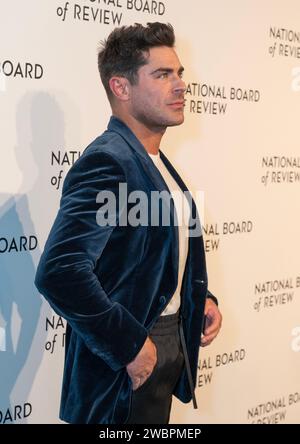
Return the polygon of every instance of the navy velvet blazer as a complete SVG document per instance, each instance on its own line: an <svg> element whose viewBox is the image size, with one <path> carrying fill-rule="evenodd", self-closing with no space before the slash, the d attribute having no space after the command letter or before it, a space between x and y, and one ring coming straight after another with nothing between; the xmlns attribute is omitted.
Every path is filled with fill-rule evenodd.
<svg viewBox="0 0 300 444"><path fill-rule="evenodd" d="M113 191L118 198L119 183L127 182L128 191L141 190L148 194L154 190L168 190L167 186L145 149L128 127L117 118L111 117L107 131L90 144L68 172L64 182L60 208L44 249L38 268L35 283L40 292L49 302L56 312L67 320L67 327L64 374L61 401L60 418L70 423L96 423L119 424L126 422L129 413L132 391L132 385L125 366L134 359L147 337L149 330L169 302L177 286L178 260L178 230L174 222L174 204L171 199L170 213L172 213L170 226L120 226L98 226L96 216L100 206L96 201L97 193L104 190ZM207 276L202 235L189 238L189 250L181 292L181 313L194 384L196 380L197 365L205 301L207 296L212 297L207 290ZM174 392L175 396L185 403L192 399L185 368ZM165 165L183 190L188 190L164 154L160 153ZM193 216L197 218L197 211L193 201L191 208ZM116 219L121 218L116 205Z"/></svg>

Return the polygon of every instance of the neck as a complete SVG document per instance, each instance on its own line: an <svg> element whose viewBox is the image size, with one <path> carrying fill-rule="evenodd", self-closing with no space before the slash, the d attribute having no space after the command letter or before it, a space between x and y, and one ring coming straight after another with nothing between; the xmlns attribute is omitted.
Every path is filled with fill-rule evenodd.
<svg viewBox="0 0 300 444"><path fill-rule="evenodd" d="M149 154L158 154L161 140L167 128L161 127L149 127L144 124L133 117L132 115L113 111L113 115L121 120L128 126L138 139L144 147Z"/></svg>

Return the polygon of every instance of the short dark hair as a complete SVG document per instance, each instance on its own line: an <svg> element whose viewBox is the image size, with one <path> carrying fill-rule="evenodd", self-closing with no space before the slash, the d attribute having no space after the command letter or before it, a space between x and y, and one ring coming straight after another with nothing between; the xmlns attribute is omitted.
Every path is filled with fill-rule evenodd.
<svg viewBox="0 0 300 444"><path fill-rule="evenodd" d="M98 67L101 79L109 99L112 94L109 85L109 81L112 76L119 76L127 78L129 82L133 85L137 83L138 77L137 73L139 68L147 63L147 53L150 48L162 46L174 47L175 41L174 29L171 25L158 22L147 23L147 27L137 23L133 25L116 28L111 32L107 39L100 43L100 47L98 53Z"/></svg>

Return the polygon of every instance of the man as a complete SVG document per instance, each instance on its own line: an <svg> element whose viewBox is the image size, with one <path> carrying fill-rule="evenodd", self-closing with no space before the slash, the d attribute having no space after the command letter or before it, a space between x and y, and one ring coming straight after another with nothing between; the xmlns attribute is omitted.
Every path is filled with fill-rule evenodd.
<svg viewBox="0 0 300 444"><path fill-rule="evenodd" d="M60 415L61 419L71 423L169 423L172 393L184 402L193 401L196 408L194 392L200 339L202 346L208 345L216 336L221 326L221 317L215 297L208 292L204 250L197 212L184 184L168 160L159 149L161 139L167 127L181 124L184 119L184 99L185 85L182 79L183 68L174 49L174 30L169 24L150 23L145 27L139 24L115 29L99 51L98 58L99 71L111 105L113 115L105 132L89 145L81 157L70 170L64 182L60 209L48 239L37 271L36 285L55 310L67 320L67 334L65 364ZM178 224L180 206L170 197L178 192L189 202L190 225ZM136 211L137 195L149 198ZM156 192L163 192L156 209L152 198ZM170 215L170 224L165 223L158 209ZM204 312L207 318L202 339L201 332L204 321ZM138 224L138 212L144 213Z"/></svg>

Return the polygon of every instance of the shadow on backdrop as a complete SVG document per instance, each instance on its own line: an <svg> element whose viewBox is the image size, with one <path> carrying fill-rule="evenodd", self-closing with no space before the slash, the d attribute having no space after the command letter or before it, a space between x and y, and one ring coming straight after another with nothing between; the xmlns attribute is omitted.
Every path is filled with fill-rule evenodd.
<svg viewBox="0 0 300 444"><path fill-rule="evenodd" d="M1 382L0 399L0 423L26 423L31 407L30 392L44 353L46 337L45 320L51 313L49 305L43 301L34 285L34 279L40 254L40 241L48 232L51 225L56 204L55 199L49 204L49 184L44 176L49 170L50 148L64 147L64 123L63 114L56 100L47 93L31 93L25 95L18 105L16 112L17 143L15 147L16 161L22 173L23 180L17 194L1 194L0 199L0 367Z"/></svg>

